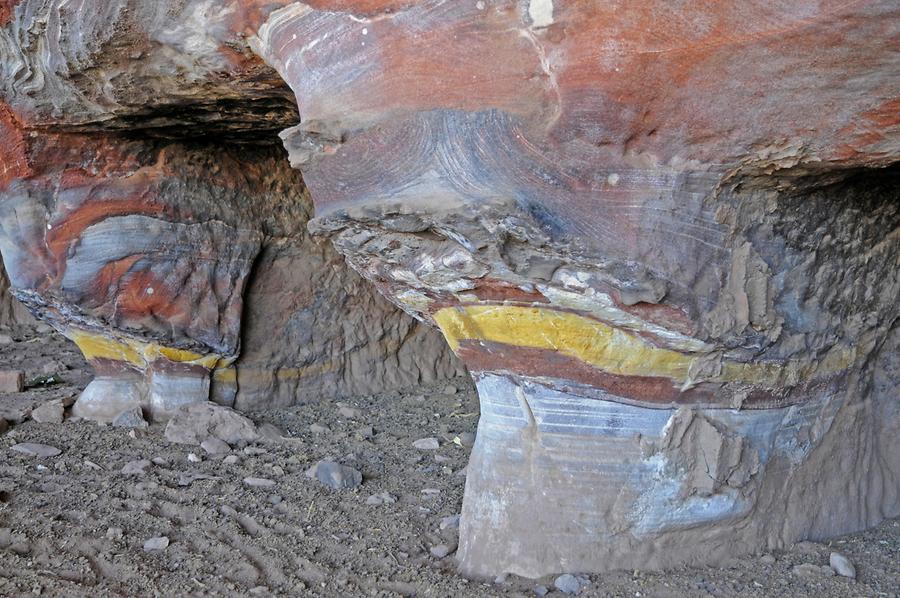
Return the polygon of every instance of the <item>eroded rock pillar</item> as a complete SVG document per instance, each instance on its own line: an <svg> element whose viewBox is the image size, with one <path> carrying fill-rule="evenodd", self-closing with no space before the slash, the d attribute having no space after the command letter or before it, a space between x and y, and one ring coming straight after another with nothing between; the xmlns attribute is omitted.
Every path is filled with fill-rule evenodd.
<svg viewBox="0 0 900 598"><path fill-rule="evenodd" d="M885 82L882 25L889 1L850 7L801 2L803 10L737 2L663 10L655 1L622 6L580 2L377 3L326 2L292 4L271 14L252 44L296 92L303 122L282 134L293 165L302 170L317 209L310 229L330 239L352 266L405 311L438 327L477 382L483 412L467 478L459 556L464 573L489 576L510 572L526 575L715 562L733 555L864 527L899 512L896 397L874 387L873 376L897 358L886 348L896 335L897 247L896 173L879 170L896 161L900 146L890 113L900 91ZM822 38L838 40L823 51Z"/></svg>
<svg viewBox="0 0 900 598"><path fill-rule="evenodd" d="M72 410L78 416L109 422L124 410L140 406L153 417L164 418L181 404L209 400L214 385L221 401L234 400L234 376L227 373L239 353L242 294L262 240L262 233L243 224L231 205L210 206L209 197L253 193L245 180L216 176L204 166L228 158L212 150L162 142L139 143L113 137L53 135L21 147L22 160L36 165L26 178L13 181L6 187L0 213L3 234L0 245L16 297L79 347L98 374Z"/></svg>

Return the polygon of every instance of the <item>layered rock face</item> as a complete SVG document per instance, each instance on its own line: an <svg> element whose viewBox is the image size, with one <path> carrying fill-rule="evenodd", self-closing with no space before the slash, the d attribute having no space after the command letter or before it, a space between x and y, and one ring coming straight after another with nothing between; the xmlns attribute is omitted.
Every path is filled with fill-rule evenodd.
<svg viewBox="0 0 900 598"><path fill-rule="evenodd" d="M16 297L38 317L52 324L80 347L98 374L73 408L77 415L107 422L136 404L163 418L180 405L212 399L244 409L292 403L310 396L333 396L440 379L464 372L438 335L419 325L366 287L326 242L312 240L305 229L312 207L298 172L290 169L274 133L297 117L284 83L241 43L243 23L256 13L249 5L105 3L73 9L60 2L25 2L13 7L0 34L5 104L1 104L0 248Z"/></svg>
<svg viewBox="0 0 900 598"><path fill-rule="evenodd" d="M298 177L268 144L277 129L316 206L308 229L332 243L353 269L410 316L437 328L476 379L483 410L467 481L459 554L463 572L524 575L713 562L735 554L855 529L900 514L900 410L896 389L900 240L897 191L900 136L896 3L883 0L848 5L836 2L603 3L555 0L422 1L360 0L69 3L23 0L0 11L4 105L0 106L2 254L17 296L81 345L100 374L79 408L102 419L112 394L159 412L210 396L240 405L286 400L310 384L363 390L362 381L437 377L458 367L428 333L363 289L334 253L305 234L309 211Z"/></svg>
<svg viewBox="0 0 900 598"><path fill-rule="evenodd" d="M282 134L293 165L302 170L317 210L311 229L329 238L353 266L407 312L438 327L475 377L483 407L478 439L469 467L459 555L464 572L479 575L672 566L860 528L900 512L900 454L896 390L873 380L895 367L899 254L896 158L900 156L898 62L888 47L897 40L898 9L895 2L838 2L602 3L553 0L408 3L316 0L273 11L251 44L296 92L302 122Z"/></svg>

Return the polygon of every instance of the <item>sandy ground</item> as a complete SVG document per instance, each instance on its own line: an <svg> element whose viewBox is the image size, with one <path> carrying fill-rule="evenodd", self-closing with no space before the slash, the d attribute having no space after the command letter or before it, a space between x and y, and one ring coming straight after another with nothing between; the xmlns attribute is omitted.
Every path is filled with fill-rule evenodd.
<svg viewBox="0 0 900 598"><path fill-rule="evenodd" d="M477 398L469 380L458 379L450 384L347 400L342 406L327 397L309 397L305 404L283 410L248 414L256 421L273 423L289 438L279 442L235 447L228 461L196 447L168 443L159 424L141 432L68 420L62 424L40 424L26 418L31 406L49 399L75 397L90 375L76 350L60 337L7 330L18 342L0 346L0 369L23 368L30 378L55 372L64 382L0 397L0 416L19 422L0 438L0 595L127 596L537 596L542 586L558 597L553 577L533 581L510 576L486 583L457 576L452 555L437 559L430 550L438 545L455 548L457 531L447 519L460 512L469 439L477 424ZM817 597L900 596L900 520L823 544L801 543L789 551L743 557L722 568L685 568L664 573L623 571L585 577L580 596L664 597L749 596L812 596ZM332 459L362 471L363 485L351 490L333 491L303 474L318 459ZM800 574L794 568L801 564L827 565L830 551L839 550L856 565L857 581L820 572ZM22 442L44 443L61 449L59 456L39 459L9 449ZM439 439L438 450L419 450L411 444L425 436ZM162 550L144 550L146 540L165 536L170 544ZM141 472L121 473L129 461L152 460ZM271 479L271 487L248 486L247 477ZM190 452L203 460L191 462Z"/></svg>

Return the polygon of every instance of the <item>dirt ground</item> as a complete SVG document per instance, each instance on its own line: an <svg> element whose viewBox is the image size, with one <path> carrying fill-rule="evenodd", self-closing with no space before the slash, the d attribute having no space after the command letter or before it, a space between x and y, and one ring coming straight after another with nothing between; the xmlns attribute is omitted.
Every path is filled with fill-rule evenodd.
<svg viewBox="0 0 900 598"><path fill-rule="evenodd" d="M273 423L288 437L281 442L235 447L230 457L208 455L200 448L166 442L161 424L137 431L68 420L62 424L39 424L27 418L32 405L54 398L74 398L91 377L77 350L58 336L6 330L17 342L0 346L0 369L25 369L28 379L56 374L63 382L29 389L17 395L0 395L0 416L17 423L0 437L0 596L44 595L68 596L537 596L543 587L556 596L553 577L533 581L510 576L487 583L467 580L456 574L453 555L437 559L430 550L439 545L455 548L457 531L448 518L460 512L470 436L477 424L477 397L469 380L348 400L339 406L333 398L313 396L294 408L247 415L256 421ZM623 571L589 576L579 596L655 597L804 596L813 597L900 596L900 519L823 544L801 543L789 551L743 557L722 568L684 568L664 573ZM334 491L303 475L313 463L326 457L362 471L364 484L352 490ZM858 580L816 573L798 574L793 567L804 564L827 565L831 549L841 551L857 568ZM63 451L58 456L39 459L8 448L23 442L47 443ZM424 437L437 437L438 450L417 450L411 443ZM170 542L163 550L144 550L146 540L165 536ZM121 473L129 461L153 460L133 474ZM264 478L274 483L269 487L249 486L244 478Z"/></svg>

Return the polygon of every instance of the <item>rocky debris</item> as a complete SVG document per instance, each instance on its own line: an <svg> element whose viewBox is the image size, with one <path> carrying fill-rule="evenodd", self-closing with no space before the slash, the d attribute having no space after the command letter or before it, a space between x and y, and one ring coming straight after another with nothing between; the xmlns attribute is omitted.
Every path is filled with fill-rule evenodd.
<svg viewBox="0 0 900 598"><path fill-rule="evenodd" d="M374 437L374 428L370 425L364 426L356 430L355 434L358 439L364 440L368 440Z"/></svg>
<svg viewBox="0 0 900 598"><path fill-rule="evenodd" d="M177 409L167 424L165 430L165 437L171 442L183 444L199 445L205 440L211 437L224 441L230 445L251 443L260 440L261 434L253 421L234 410L211 402L183 406Z"/></svg>
<svg viewBox="0 0 900 598"><path fill-rule="evenodd" d="M770 554L766 554L761 557L760 558L760 562L764 564L769 565L773 564L776 562L776 558L772 555Z"/></svg>
<svg viewBox="0 0 900 598"><path fill-rule="evenodd" d="M386 504L392 504L396 502L396 497L385 491L380 493L369 496L366 500L366 505L373 506L378 506Z"/></svg>
<svg viewBox="0 0 900 598"><path fill-rule="evenodd" d="M9 428L9 424L6 419L0 417L0 434L1 434L5 433L8 429Z"/></svg>
<svg viewBox="0 0 900 598"><path fill-rule="evenodd" d="M539 585L532 588L535 595L541 598L545 597L549 593L549 589L545 586Z"/></svg>
<svg viewBox="0 0 900 598"><path fill-rule="evenodd" d="M0 393L20 393L24 388L25 377L24 372L17 370L0 370Z"/></svg>
<svg viewBox="0 0 900 598"><path fill-rule="evenodd" d="M275 486L276 482L273 480L265 478L253 477L247 477L243 480L246 485L251 487L255 487L266 488Z"/></svg>
<svg viewBox="0 0 900 598"><path fill-rule="evenodd" d="M9 447L14 451L30 456L44 458L54 457L60 455L62 451L59 449L50 445L35 443L19 443Z"/></svg>
<svg viewBox="0 0 900 598"><path fill-rule="evenodd" d="M8 334L4 333L0 333L0 345L9 345L14 343L16 341Z"/></svg>
<svg viewBox="0 0 900 598"><path fill-rule="evenodd" d="M115 427L119 427L137 429L147 429L149 426L148 422L144 419L143 412L141 408L137 406L122 412L112 420L112 425Z"/></svg>
<svg viewBox="0 0 900 598"><path fill-rule="evenodd" d="M420 450L436 450L440 448L439 440L435 437L427 437L416 440L412 444L413 447Z"/></svg>
<svg viewBox="0 0 900 598"><path fill-rule="evenodd" d="M457 547L446 544L441 543L430 547L429 551L431 555L438 559L442 559L453 553Z"/></svg>
<svg viewBox="0 0 900 598"><path fill-rule="evenodd" d="M439 530L454 529L458 529L460 523L461 515L457 514L441 518L439 526Z"/></svg>
<svg viewBox="0 0 900 598"><path fill-rule="evenodd" d="M239 463L240 458L236 455L228 455L223 459L223 463L231 465Z"/></svg>
<svg viewBox="0 0 900 598"><path fill-rule="evenodd" d="M44 423L59 424L63 422L64 418L64 405L62 399L55 399L43 403L31 411L31 418L38 423Z"/></svg>
<svg viewBox="0 0 900 598"><path fill-rule="evenodd" d="M205 440L201 443L201 447L207 454L214 455L223 455L231 452L231 447L225 442L217 438L211 437Z"/></svg>
<svg viewBox="0 0 900 598"><path fill-rule="evenodd" d="M170 542L168 536L160 536L156 537L153 537L146 540L143 545L143 550L147 552L165 550L169 546Z"/></svg>
<svg viewBox="0 0 900 598"><path fill-rule="evenodd" d="M849 578L854 579L856 578L856 571L855 567L850 560L839 552L831 552L829 558L829 565L838 575Z"/></svg>
<svg viewBox="0 0 900 598"><path fill-rule="evenodd" d="M579 593L582 589L584 580L571 574L564 574L557 577L554 581L554 587L564 594L575 595Z"/></svg>
<svg viewBox="0 0 900 598"><path fill-rule="evenodd" d="M203 461L202 457L192 452L190 452L187 456L187 460L192 463L199 463Z"/></svg>
<svg viewBox="0 0 900 598"><path fill-rule="evenodd" d="M306 474L309 478L314 479L326 486L336 490L351 489L359 486L362 482L362 473L351 467L339 464L333 461L321 460L307 470Z"/></svg>
<svg viewBox="0 0 900 598"><path fill-rule="evenodd" d="M141 476L145 475L147 470L152 464L150 460L145 459L129 461L122 469L120 473L124 475Z"/></svg>

